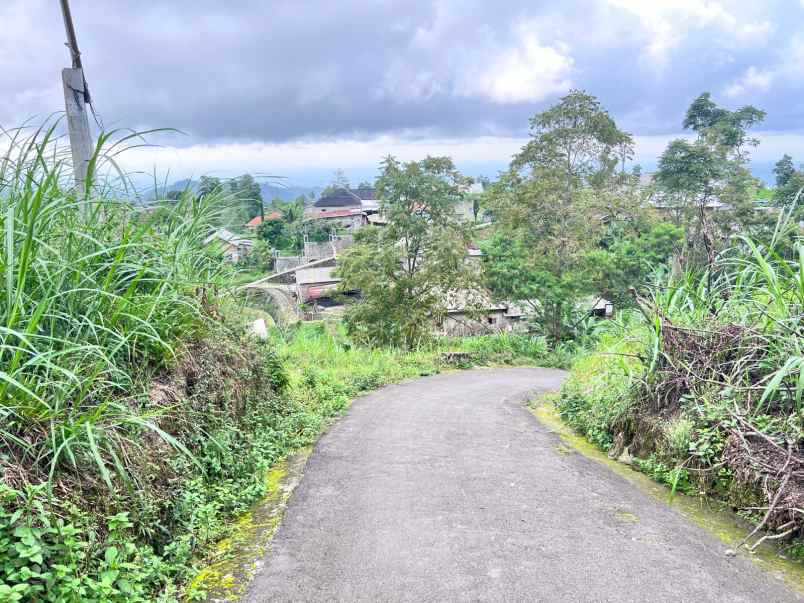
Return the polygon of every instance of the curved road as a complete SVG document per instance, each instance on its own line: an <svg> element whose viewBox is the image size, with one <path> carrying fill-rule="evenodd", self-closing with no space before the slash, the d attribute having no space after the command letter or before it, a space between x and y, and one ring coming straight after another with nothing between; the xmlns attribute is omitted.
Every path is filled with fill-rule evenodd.
<svg viewBox="0 0 804 603"><path fill-rule="evenodd" d="M746 559L724 557L724 544L594 461L577 454L561 454L557 437L536 421L521 402L533 391L557 389L564 373L546 369L481 369L439 375L391 386L355 401L347 414L317 444L262 567L250 587L246 601L680 601L777 602L801 600L778 579L764 573Z"/></svg>

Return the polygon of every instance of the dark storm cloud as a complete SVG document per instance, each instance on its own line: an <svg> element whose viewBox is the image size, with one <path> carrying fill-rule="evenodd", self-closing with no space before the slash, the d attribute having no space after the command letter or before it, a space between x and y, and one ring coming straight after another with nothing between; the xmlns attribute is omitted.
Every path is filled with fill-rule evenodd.
<svg viewBox="0 0 804 603"><path fill-rule="evenodd" d="M522 134L529 117L570 86L583 87L599 97L625 127L643 134L678 131L685 106L702 90L711 90L717 99L729 106L751 102L769 111L768 129L789 130L804 126L801 87L804 41L795 28L803 15L801 4L790 2L675 2L623 0L415 2L363 1L311 2L176 0L169 2L118 0L71 0L87 74L98 107L108 124L135 127L175 127L193 134L194 140L247 140L284 141L302 137L357 136L384 133L457 137L487 134ZM54 0L5 0L0 10L4 35L0 40L0 124L17 123L26 116L57 110L61 104L58 70L67 64L60 13Z"/></svg>

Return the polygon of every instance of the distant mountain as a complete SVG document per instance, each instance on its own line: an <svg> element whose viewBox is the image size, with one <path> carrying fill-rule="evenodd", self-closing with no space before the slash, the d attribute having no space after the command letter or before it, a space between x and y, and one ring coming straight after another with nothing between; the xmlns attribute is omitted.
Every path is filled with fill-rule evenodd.
<svg viewBox="0 0 804 603"><path fill-rule="evenodd" d="M308 198L317 198L320 194L322 187L286 186L282 186L270 183L261 183L261 193L265 201L270 201L276 198L286 201L292 201L302 195Z"/></svg>
<svg viewBox="0 0 804 603"><path fill-rule="evenodd" d="M269 202L276 198L286 201L292 201L303 194L309 199L318 197L323 187L310 187L290 185L284 186L269 182L265 182L260 185L261 191L264 201ZM194 180L184 179L175 182L164 187L159 187L158 192L160 197L172 191L183 191L187 189L194 191L198 190L199 182ZM151 201L157 198L157 191L152 189L143 196L146 201Z"/></svg>

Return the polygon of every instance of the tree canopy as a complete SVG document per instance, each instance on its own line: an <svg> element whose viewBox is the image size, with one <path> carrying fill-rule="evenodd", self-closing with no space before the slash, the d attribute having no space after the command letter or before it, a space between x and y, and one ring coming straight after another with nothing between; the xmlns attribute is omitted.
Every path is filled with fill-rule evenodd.
<svg viewBox="0 0 804 603"><path fill-rule="evenodd" d="M383 161L377 186L387 224L384 228L364 227L358 231L354 245L343 253L339 270L342 292L360 291L361 300L348 306L345 321L349 333L360 341L414 347L430 336L434 325L445 315L450 295L472 290L476 284L476 272L467 260L468 235L456 211L470 181L458 172L449 158L429 157L424 160L402 163L390 156Z"/></svg>
<svg viewBox="0 0 804 603"><path fill-rule="evenodd" d="M531 139L513 160L510 169L486 191L487 202L495 218L495 234L486 242L484 264L487 283L497 298L526 302L535 313L537 326L556 341L571 337L579 318L580 302L585 296L598 294L604 262L592 252L611 253L603 248L604 239L619 227L619 236L636 231L637 217L646 210L646 199L636 188L638 178L622 170L622 159L633 155L632 137L617 127L615 122L594 97L582 91L572 91L554 106L531 119Z"/></svg>

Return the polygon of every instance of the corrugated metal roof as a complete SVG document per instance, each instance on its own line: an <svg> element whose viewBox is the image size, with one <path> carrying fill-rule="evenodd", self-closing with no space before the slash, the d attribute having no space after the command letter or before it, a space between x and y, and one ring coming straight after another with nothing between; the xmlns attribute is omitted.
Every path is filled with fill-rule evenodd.
<svg viewBox="0 0 804 603"><path fill-rule="evenodd" d="M359 197L349 190L343 189L338 189L332 193L321 198L315 202L314 207L320 208L325 207L361 207L361 201Z"/></svg>
<svg viewBox="0 0 804 603"><path fill-rule="evenodd" d="M249 246L253 245L253 241L241 237L222 227L210 235L204 240L204 245L208 244L217 239L224 241L232 245L243 246Z"/></svg>

